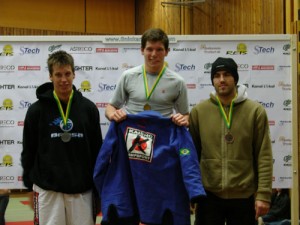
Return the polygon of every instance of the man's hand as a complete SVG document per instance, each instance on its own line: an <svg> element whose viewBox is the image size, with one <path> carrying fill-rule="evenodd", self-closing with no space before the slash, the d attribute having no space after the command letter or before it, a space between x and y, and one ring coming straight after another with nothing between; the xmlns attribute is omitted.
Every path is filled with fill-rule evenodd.
<svg viewBox="0 0 300 225"><path fill-rule="evenodd" d="M258 217L262 216L268 213L268 212L270 208L270 203L268 202L263 201L259 200L258 199L255 203L256 216L255 217L257 221Z"/></svg>
<svg viewBox="0 0 300 225"><path fill-rule="evenodd" d="M120 122L126 119L127 118L127 114L121 109L117 109L119 110L114 111L114 113L112 113L110 118L108 119L112 121L113 120L117 122Z"/></svg>
<svg viewBox="0 0 300 225"><path fill-rule="evenodd" d="M184 126L188 127L189 125L189 115L183 115L179 113L175 114L172 114L171 116L173 123L174 123L179 126Z"/></svg>
<svg viewBox="0 0 300 225"><path fill-rule="evenodd" d="M121 109L118 109L113 106L109 104L108 104L105 111L105 115L107 118L107 119L111 121L120 122L126 119L127 117L127 115L125 111Z"/></svg>
<svg viewBox="0 0 300 225"><path fill-rule="evenodd" d="M190 211L191 215L195 215L196 208L196 204L194 203L190 203Z"/></svg>

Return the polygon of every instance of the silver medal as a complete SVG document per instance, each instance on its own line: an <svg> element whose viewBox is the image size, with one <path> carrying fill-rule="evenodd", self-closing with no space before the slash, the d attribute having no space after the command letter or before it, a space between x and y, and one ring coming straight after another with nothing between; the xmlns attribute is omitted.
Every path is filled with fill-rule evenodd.
<svg viewBox="0 0 300 225"><path fill-rule="evenodd" d="M65 132L61 134L61 140L64 142L69 142L71 139L71 135L72 134Z"/></svg>

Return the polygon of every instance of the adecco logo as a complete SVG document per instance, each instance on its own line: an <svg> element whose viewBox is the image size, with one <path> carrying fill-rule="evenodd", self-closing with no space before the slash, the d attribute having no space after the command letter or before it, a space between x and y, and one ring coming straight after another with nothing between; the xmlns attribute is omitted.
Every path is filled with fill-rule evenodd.
<svg viewBox="0 0 300 225"><path fill-rule="evenodd" d="M12 181L16 178L13 176L0 176L0 182L3 181Z"/></svg>
<svg viewBox="0 0 300 225"><path fill-rule="evenodd" d="M15 70L15 66L13 65L0 65L0 72L4 72L13 71Z"/></svg>
<svg viewBox="0 0 300 225"><path fill-rule="evenodd" d="M91 47L84 47L74 46L70 48L70 51L76 51L85 52L89 52L93 51L93 48Z"/></svg>
<svg viewBox="0 0 300 225"><path fill-rule="evenodd" d="M238 64L238 69L241 70L245 70L249 69L249 64Z"/></svg>
<svg viewBox="0 0 300 225"><path fill-rule="evenodd" d="M15 121L13 120L0 120L0 126L5 126L14 125L15 123Z"/></svg>
<svg viewBox="0 0 300 225"><path fill-rule="evenodd" d="M3 127L7 127L5 128L11 127L15 127L15 121L13 120L0 120L0 128Z"/></svg>

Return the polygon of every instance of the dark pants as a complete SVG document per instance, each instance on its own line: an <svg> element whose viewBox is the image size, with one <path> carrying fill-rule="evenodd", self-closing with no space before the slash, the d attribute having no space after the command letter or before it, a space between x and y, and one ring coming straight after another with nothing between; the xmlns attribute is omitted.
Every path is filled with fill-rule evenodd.
<svg viewBox="0 0 300 225"><path fill-rule="evenodd" d="M207 192L207 197L200 200L197 206L196 211L195 225L224 225L226 221L226 225L255 225L255 201L253 195L249 198L245 199L222 199L217 197L211 193Z"/></svg>
<svg viewBox="0 0 300 225"><path fill-rule="evenodd" d="M110 205L108 211L108 221L103 221L102 220L101 225L138 225L140 224L139 219L136 215L136 217L124 218L119 218L119 216L116 208L114 205ZM174 223L173 216L171 211L167 209L164 213L162 219L162 223L160 224L150 224L148 223L144 225L173 225Z"/></svg>
<svg viewBox="0 0 300 225"><path fill-rule="evenodd" d="M5 213L9 200L9 196L7 195L0 195L0 225L5 225Z"/></svg>

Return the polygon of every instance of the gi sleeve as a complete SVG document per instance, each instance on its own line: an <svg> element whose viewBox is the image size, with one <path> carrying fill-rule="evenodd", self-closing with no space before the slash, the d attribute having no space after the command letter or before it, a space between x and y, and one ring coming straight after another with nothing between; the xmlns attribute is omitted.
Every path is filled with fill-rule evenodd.
<svg viewBox="0 0 300 225"><path fill-rule="evenodd" d="M206 194L202 182L202 178L196 150L192 140L191 136L186 127L181 126L181 127L177 126L178 152L180 159L182 173L184 181L185 187L187 191L191 202L194 203L200 198L206 196Z"/></svg>

